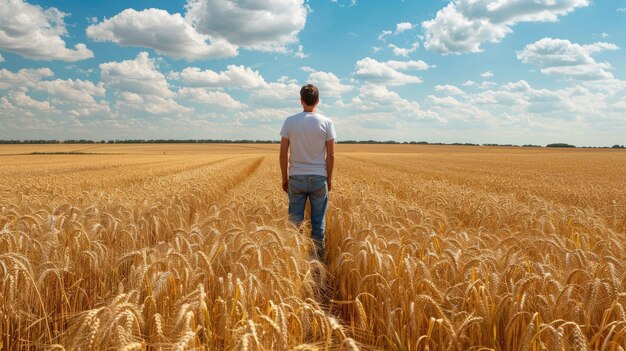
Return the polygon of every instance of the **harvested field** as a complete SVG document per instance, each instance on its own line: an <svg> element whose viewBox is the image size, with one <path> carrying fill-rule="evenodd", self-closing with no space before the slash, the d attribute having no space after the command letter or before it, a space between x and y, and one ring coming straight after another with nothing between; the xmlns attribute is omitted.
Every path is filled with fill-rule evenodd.
<svg viewBox="0 0 626 351"><path fill-rule="evenodd" d="M334 183L327 219L327 265L310 259L309 231L294 227L286 221L287 197L281 190L277 145L230 144L126 145L62 145L0 145L0 349L101 350L337 350L623 350L626 340L626 152L618 150L545 149L396 145L338 145ZM321 290L315 279L319 274L329 287Z"/></svg>

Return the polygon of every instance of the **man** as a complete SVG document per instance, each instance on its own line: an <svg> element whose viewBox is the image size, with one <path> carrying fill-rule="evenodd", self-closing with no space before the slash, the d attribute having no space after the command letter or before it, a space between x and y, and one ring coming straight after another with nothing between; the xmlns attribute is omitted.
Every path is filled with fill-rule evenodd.
<svg viewBox="0 0 626 351"><path fill-rule="evenodd" d="M318 258L323 261L324 251L325 217L328 201L328 193L332 188L332 179L334 163L334 147L336 135L333 123L329 118L315 112L319 99L319 89L311 84L302 87L300 94L303 111L286 119L281 130L280 164L282 176L282 187L289 197L289 217L292 222L299 226L303 220L307 197L310 201L312 233L312 237L315 243Z"/></svg>

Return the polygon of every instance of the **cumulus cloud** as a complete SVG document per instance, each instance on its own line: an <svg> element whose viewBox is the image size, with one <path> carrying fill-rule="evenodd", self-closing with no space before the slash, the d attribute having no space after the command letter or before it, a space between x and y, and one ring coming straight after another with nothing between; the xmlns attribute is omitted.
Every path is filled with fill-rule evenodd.
<svg viewBox="0 0 626 351"><path fill-rule="evenodd" d="M32 5L22 0L0 0L0 7L0 45L0 49L18 54L25 57L36 60L49 60L78 61L93 57L93 52L88 49L84 43L75 44L74 49L68 49L62 37L67 35L64 18L68 15L53 7L45 9L37 5Z"/></svg>
<svg viewBox="0 0 626 351"><path fill-rule="evenodd" d="M393 34L393 32L389 30L385 30L379 34L377 38L380 41L386 41L386 38L391 35Z"/></svg>
<svg viewBox="0 0 626 351"><path fill-rule="evenodd" d="M369 82L390 85L394 85L417 84L422 82L421 78L398 71L401 70L425 70L431 67L423 61L393 61L380 62L369 57L367 57L356 62L354 76Z"/></svg>
<svg viewBox="0 0 626 351"><path fill-rule="evenodd" d="M621 110L626 111L626 97L623 97L620 101L616 102L613 106L616 110L617 109Z"/></svg>
<svg viewBox="0 0 626 351"><path fill-rule="evenodd" d="M415 42L408 48L402 48L397 46L393 44L389 44L388 47L392 49L394 56L399 56L408 57L408 55L415 52L419 47L419 43Z"/></svg>
<svg viewBox="0 0 626 351"><path fill-rule="evenodd" d="M352 99L353 106L358 110L369 111L373 110L378 111L417 111L421 108L418 103L414 101L410 101L403 98L397 93L388 89L385 85L368 84L361 87L357 96Z"/></svg>
<svg viewBox="0 0 626 351"><path fill-rule="evenodd" d="M274 82L268 83L264 89L260 89L254 90L251 94L249 98L257 104L263 106L296 107L299 105L300 96L299 91L300 93L301 86L295 82L289 81L283 82Z"/></svg>
<svg viewBox="0 0 626 351"><path fill-rule="evenodd" d="M491 111L495 114L508 116L513 119L519 121L523 120L536 122L541 120L586 121L592 121L598 118L604 119L616 116L611 110L614 108L610 94L592 90L579 85L555 90L534 88L527 81L521 80L516 82L510 82L498 87L467 96L467 102Z"/></svg>
<svg viewBox="0 0 626 351"><path fill-rule="evenodd" d="M104 97L105 93L105 89L103 83L95 84L93 82L78 79L74 80L70 79L65 80L60 79L41 81L34 88L47 93L48 99L55 105L61 105L67 107L70 115L77 117L91 115L98 113L109 113L110 109L107 102L103 100L96 101L95 97Z"/></svg>
<svg viewBox="0 0 626 351"><path fill-rule="evenodd" d="M20 88L15 90L9 91L7 95L1 98L3 107L9 110L20 110L32 116L36 112L43 112L50 111L54 109L48 101L41 101L34 99L28 95L27 96L28 89L24 88Z"/></svg>
<svg viewBox="0 0 626 351"><path fill-rule="evenodd" d="M479 75L484 78L490 78L494 76L493 72L489 70L484 72Z"/></svg>
<svg viewBox="0 0 626 351"><path fill-rule="evenodd" d="M399 34L406 31L411 30L414 28L414 24L413 24L409 22L403 22L401 23L397 23L396 25L396 29L394 33L395 34Z"/></svg>
<svg viewBox="0 0 626 351"><path fill-rule="evenodd" d="M171 14L164 10L151 8L141 11L137 11L133 9L127 9L111 18L87 27L86 32L90 39L97 41L109 41L125 46L136 46L153 48L158 52L175 58L191 60L237 56L239 50L236 46L221 38L213 38L208 35L200 34L179 14Z"/></svg>
<svg viewBox="0 0 626 351"><path fill-rule="evenodd" d="M320 90L320 94L322 97L327 96L338 98L343 94L352 90L353 86L341 83L341 81L336 75L331 72L315 71L311 71L308 77L308 82L317 86Z"/></svg>
<svg viewBox="0 0 626 351"><path fill-rule="evenodd" d="M273 123L279 123L289 116L295 114L294 110L282 108L274 108L264 107L249 111L241 111L236 113L236 123L250 127L251 126L258 126L262 124ZM271 135L275 136L278 132L273 129Z"/></svg>
<svg viewBox="0 0 626 351"><path fill-rule="evenodd" d="M301 45L299 45L297 50L294 54L294 56L301 59L308 58L308 53L307 55L304 51L304 47Z"/></svg>
<svg viewBox="0 0 626 351"><path fill-rule="evenodd" d="M421 60L398 61L394 60L390 60L385 62L386 65L394 69L403 70L413 70L420 71L427 70L434 67Z"/></svg>
<svg viewBox="0 0 626 351"><path fill-rule="evenodd" d="M541 72L547 75L554 75L572 79L587 80L593 80L612 79L613 75L609 70L613 69L609 63L603 62L597 62L591 55L607 50L616 50L619 48L614 44L603 42L599 42L588 45L582 45L561 39L544 38L536 42L529 44L522 50L517 52L517 58L525 63L532 64L542 67Z"/></svg>
<svg viewBox="0 0 626 351"><path fill-rule="evenodd" d="M80 116L91 115L97 112L109 112L108 103L103 99L96 101L96 97L104 98L105 89L102 83L96 84L90 81L67 79L45 80L55 74L48 68L40 68L38 69L24 69L14 72L4 69L0 70L0 90L9 90L5 104L11 104L14 108L33 109L40 111L54 112L59 108L65 108L70 116L76 117ZM45 95L45 103L33 99L26 94L33 90Z"/></svg>
<svg viewBox="0 0 626 351"><path fill-rule="evenodd" d="M465 93L464 91L457 87L453 85L436 85L435 87L435 91L437 92L441 92L445 93L449 95L464 95Z"/></svg>
<svg viewBox="0 0 626 351"><path fill-rule="evenodd" d="M198 32L216 38L222 38L235 45L258 50L286 52L286 45L296 43L298 33L304 28L308 12L308 8L303 0L230 1L226 0L188 0L186 7L187 11L185 17L195 28Z"/></svg>
<svg viewBox="0 0 626 351"><path fill-rule="evenodd" d="M0 54L0 63L5 62L5 61L4 57Z"/></svg>
<svg viewBox="0 0 626 351"><path fill-rule="evenodd" d="M83 102L90 103L94 102L94 96L104 96L105 92L105 89L102 83L98 84L94 84L93 82L78 79L74 80L70 79L66 80L56 79L55 80L43 81L37 84L37 89L46 91L49 97L53 99L83 103Z"/></svg>
<svg viewBox="0 0 626 351"><path fill-rule="evenodd" d="M273 52L291 53L300 58L308 57L300 45L295 52L286 46L298 43L298 34L304 27L309 10L308 6L301 0L234 1L226 0L188 0L185 7L186 13L182 15L177 13L171 14L165 10L152 8L139 11L132 9L127 9L109 19L90 25L87 29L87 36L96 41L109 41L124 46L134 46L154 48L157 52L179 59L194 60L237 56L239 47L249 49Z"/></svg>
<svg viewBox="0 0 626 351"><path fill-rule="evenodd" d="M357 2L357 0L350 0L348 4L348 1L347 1L344 3L337 0L332 0L330 1L337 4L341 7L351 7L356 6Z"/></svg>
<svg viewBox="0 0 626 351"><path fill-rule="evenodd" d="M482 52L482 43L498 43L512 31L512 27L519 23L528 22L555 22L559 18L579 8L588 6L591 0L541 0L537 1L519 0L454 0L436 14L434 19L422 22L425 36L424 47L429 50L444 54L458 54L470 52Z"/></svg>
<svg viewBox="0 0 626 351"><path fill-rule="evenodd" d="M479 86L482 89L487 89L493 87L497 85L498 84L492 81L484 81L480 83Z"/></svg>
<svg viewBox="0 0 626 351"><path fill-rule="evenodd" d="M173 99L176 95L170 88L164 76L157 68L153 59L152 60L146 52L140 52L134 60L129 60L118 62L111 62L100 64L101 80L106 88L111 91L117 98L117 107L122 109L126 108L145 111L153 114L176 113L180 113L191 112L191 110L180 105Z"/></svg>
<svg viewBox="0 0 626 351"><path fill-rule="evenodd" d="M22 69L15 73L5 69L0 69L0 89L11 89L17 87L32 87L44 78L53 76L55 74L48 68L39 68L37 69Z"/></svg>
<svg viewBox="0 0 626 351"><path fill-rule="evenodd" d="M247 106L236 100L228 94L222 91L212 91L205 88L183 88L178 91L178 97L184 99L198 103L233 110L243 109Z"/></svg>
<svg viewBox="0 0 626 351"><path fill-rule="evenodd" d="M265 87L267 84L259 72L243 65L228 65L226 70L221 72L217 72L210 70L201 70L195 67L189 67L184 69L180 75L183 82L189 86L194 87L224 88L227 87L250 89Z"/></svg>
<svg viewBox="0 0 626 351"><path fill-rule="evenodd" d="M467 96L455 95L457 96L448 95L440 97L433 95L428 95L425 99L424 103L425 109L438 116L443 120L449 121L453 120L458 123L468 124L477 123L486 123L493 120L493 114L488 110L483 108L481 105L470 102Z"/></svg>

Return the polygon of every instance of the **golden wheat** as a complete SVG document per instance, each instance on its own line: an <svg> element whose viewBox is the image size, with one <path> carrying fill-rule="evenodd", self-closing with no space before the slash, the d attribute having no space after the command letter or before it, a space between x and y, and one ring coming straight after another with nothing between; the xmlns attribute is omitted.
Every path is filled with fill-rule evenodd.
<svg viewBox="0 0 626 351"><path fill-rule="evenodd" d="M339 146L336 179L327 218L327 265L312 259L308 229L291 226L286 219L286 196L280 191L276 147L199 146L106 146L98 146L98 155L17 155L13 146L1 150L0 175L0 345L6 349L93 350L186 350L190 349L297 350L363 349L428 350L622 349L626 342L626 155L618 151L548 150L398 146L367 147ZM328 282L329 288L321 287L317 281Z"/></svg>

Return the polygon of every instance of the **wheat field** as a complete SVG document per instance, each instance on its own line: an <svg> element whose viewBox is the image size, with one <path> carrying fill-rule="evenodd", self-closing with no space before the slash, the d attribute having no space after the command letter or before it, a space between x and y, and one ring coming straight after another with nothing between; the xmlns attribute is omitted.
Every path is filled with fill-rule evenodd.
<svg viewBox="0 0 626 351"><path fill-rule="evenodd" d="M327 217L327 258L324 264L310 258L311 243L307 227L296 228L286 221L287 198L281 189L276 145L141 145L29 145L0 146L0 350L67 350L625 350L626 339L626 153L618 151L395 145L338 145L334 184Z"/></svg>

